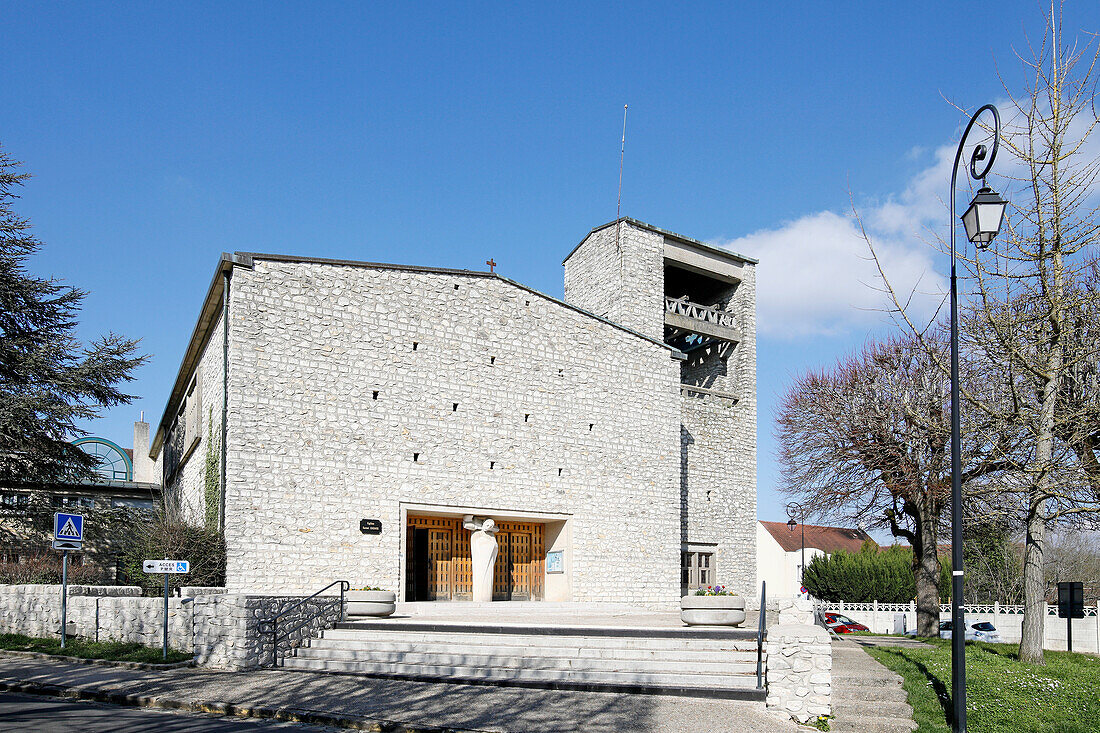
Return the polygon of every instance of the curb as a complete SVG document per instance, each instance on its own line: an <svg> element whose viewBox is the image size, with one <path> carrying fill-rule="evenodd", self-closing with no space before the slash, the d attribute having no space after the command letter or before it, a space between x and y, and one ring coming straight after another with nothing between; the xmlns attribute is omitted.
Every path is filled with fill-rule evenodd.
<svg viewBox="0 0 1100 733"><path fill-rule="evenodd" d="M0 650L0 656L9 656L60 661L71 663L116 667L130 669L153 670L171 670L194 666L193 660L165 664L97 659L93 659L50 654L39 652L12 650Z"/></svg>
<svg viewBox="0 0 1100 733"><path fill-rule="evenodd" d="M383 733L477 733L472 729L460 729L444 727L410 725L389 721L336 715L302 708L283 708L263 706L251 706L215 701L191 701L168 697L149 697L91 688L0 679L0 691L98 702L125 706L221 715L229 717L264 719Z"/></svg>

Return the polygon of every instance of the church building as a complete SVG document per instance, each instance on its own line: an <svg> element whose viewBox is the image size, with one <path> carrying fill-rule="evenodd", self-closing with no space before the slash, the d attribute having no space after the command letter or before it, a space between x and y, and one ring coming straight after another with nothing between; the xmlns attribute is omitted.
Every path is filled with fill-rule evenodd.
<svg viewBox="0 0 1100 733"><path fill-rule="evenodd" d="M724 583L745 594L757 593L755 260L624 217L592 230L564 259L564 300L542 294L496 273L258 253L222 254L150 450L171 507L190 522L221 526L225 535L229 591L306 593L337 579L396 591L400 600L467 601L472 594L469 518L494 521L499 549L493 571L493 599L629 603L654 607L672 605L684 591Z"/></svg>

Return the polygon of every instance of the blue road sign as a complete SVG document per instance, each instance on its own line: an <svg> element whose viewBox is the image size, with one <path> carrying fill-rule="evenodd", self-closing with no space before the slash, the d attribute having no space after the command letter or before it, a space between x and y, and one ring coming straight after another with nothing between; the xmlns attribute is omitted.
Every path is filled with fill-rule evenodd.
<svg viewBox="0 0 1100 733"><path fill-rule="evenodd" d="M83 542L83 516L77 514L59 513L55 513L54 526L54 540L60 540L78 542Z"/></svg>

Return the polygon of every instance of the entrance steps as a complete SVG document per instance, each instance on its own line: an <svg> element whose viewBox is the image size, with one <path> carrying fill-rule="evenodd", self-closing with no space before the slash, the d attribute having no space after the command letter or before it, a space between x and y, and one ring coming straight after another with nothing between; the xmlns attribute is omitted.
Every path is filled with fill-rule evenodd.
<svg viewBox="0 0 1100 733"><path fill-rule="evenodd" d="M830 723L830 728L838 733L909 733L917 727L900 677L869 656L862 648L851 640L834 641L832 681L834 719Z"/></svg>
<svg viewBox="0 0 1100 733"><path fill-rule="evenodd" d="M449 682L676 695L763 701L765 691L756 689L756 638L754 630L744 629L509 623L465 623L456 621L424 620L414 618L342 622L284 660L287 669Z"/></svg>

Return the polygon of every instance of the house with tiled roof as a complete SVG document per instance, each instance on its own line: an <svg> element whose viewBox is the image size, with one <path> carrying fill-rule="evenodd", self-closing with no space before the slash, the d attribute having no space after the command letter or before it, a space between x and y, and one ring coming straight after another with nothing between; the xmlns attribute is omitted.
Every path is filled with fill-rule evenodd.
<svg viewBox="0 0 1100 733"><path fill-rule="evenodd" d="M816 555L830 555L838 550L857 553L865 542L872 539L863 529L855 528L814 525L792 526L785 522L757 521L757 579L767 582L768 596L794 596L800 593L803 562L809 564Z"/></svg>

